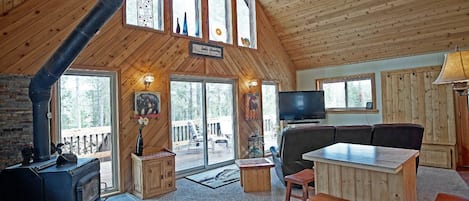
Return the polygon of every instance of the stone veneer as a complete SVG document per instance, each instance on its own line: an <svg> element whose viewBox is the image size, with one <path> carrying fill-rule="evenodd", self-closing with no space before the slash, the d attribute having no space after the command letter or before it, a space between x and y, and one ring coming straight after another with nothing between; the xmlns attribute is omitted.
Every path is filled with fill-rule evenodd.
<svg viewBox="0 0 469 201"><path fill-rule="evenodd" d="M21 154L21 150L25 145L32 144L33 139L32 110L32 104L28 94L30 81L31 77L22 75L0 75L0 171L11 165L21 162L22 159Z"/></svg>

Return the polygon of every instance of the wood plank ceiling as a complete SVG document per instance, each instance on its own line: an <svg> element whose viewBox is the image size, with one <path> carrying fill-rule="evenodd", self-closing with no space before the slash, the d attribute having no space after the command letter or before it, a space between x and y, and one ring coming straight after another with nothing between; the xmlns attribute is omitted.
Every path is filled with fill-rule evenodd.
<svg viewBox="0 0 469 201"><path fill-rule="evenodd" d="M292 0L288 1L270 0L259 0L263 7L281 42L297 69L302 69L361 62L365 61L399 57L442 51L453 51L457 45L461 48L469 48L469 0L343 0L339 1L311 0Z"/></svg>

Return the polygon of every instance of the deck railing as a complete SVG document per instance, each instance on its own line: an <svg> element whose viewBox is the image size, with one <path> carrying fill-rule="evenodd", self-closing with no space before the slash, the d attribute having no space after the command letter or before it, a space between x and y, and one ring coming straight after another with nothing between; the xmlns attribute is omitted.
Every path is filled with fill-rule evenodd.
<svg viewBox="0 0 469 201"><path fill-rule="evenodd" d="M62 149L64 153L73 153L81 157L91 156L101 158L109 157L108 154L102 154L105 153L110 153L111 141L111 127L92 127L90 128L70 129L62 130L61 143L65 144Z"/></svg>
<svg viewBox="0 0 469 201"><path fill-rule="evenodd" d="M181 121L172 121L172 138L173 146L184 146L189 144L192 136L190 127L192 126L197 133L195 134L202 134L200 125L195 124L193 120L183 120ZM207 119L207 131L210 136L221 136L219 135L227 136L225 135L231 136L233 131L232 126L232 121L230 117L221 117L219 118ZM276 121L272 118L269 117L265 119L263 124L264 128L264 135L272 135L276 133L275 130L276 129L275 124Z"/></svg>
<svg viewBox="0 0 469 201"><path fill-rule="evenodd" d="M111 135L111 128L109 127L98 127L75 129L71 129L63 130L62 133L61 142L65 144L63 147L63 152L67 153L71 152L80 156L85 156L89 155L97 157L97 156L104 155L100 152L107 153L110 151ZM194 120L184 120L180 121L172 121L172 138L173 146L184 146L189 144L194 134L202 135L201 127L194 122ZM221 117L219 118L208 119L207 124L207 131L210 136L215 136L232 137L232 121L231 117ZM275 130L275 120L271 118L266 118L263 123L265 137L276 133ZM191 125L194 132L197 132L191 134Z"/></svg>

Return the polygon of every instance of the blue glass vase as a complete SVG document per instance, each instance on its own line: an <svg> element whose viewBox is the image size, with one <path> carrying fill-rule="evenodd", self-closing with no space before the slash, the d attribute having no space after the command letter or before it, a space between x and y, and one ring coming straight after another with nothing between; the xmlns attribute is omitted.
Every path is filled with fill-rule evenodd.
<svg viewBox="0 0 469 201"><path fill-rule="evenodd" d="M185 11L184 15L183 28L182 34L184 35L188 35L188 30L187 19L187 15Z"/></svg>

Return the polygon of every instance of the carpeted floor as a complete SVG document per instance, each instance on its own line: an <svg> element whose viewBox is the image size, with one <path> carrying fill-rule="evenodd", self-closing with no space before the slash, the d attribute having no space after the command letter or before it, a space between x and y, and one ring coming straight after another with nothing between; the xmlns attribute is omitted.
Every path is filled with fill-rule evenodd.
<svg viewBox="0 0 469 201"><path fill-rule="evenodd" d="M185 200L196 201L275 201L281 201L285 200L285 188L279 181L275 173L273 167L271 170L272 186L271 192L244 193L238 181L215 189L210 188L185 179L178 179L176 183L177 190L173 192L147 200L156 201L181 201ZM417 195L419 201L433 201L438 192L444 192L469 198L469 188L456 171L444 169L425 167L421 166L418 170L417 181ZM298 189L293 190L298 194L302 193ZM294 198L292 201L296 201Z"/></svg>
<svg viewBox="0 0 469 201"><path fill-rule="evenodd" d="M466 169L464 170L459 171L458 169L458 172L462 179L465 181L468 186L469 186L469 169Z"/></svg>

